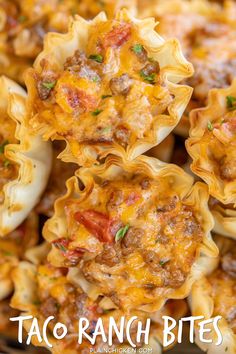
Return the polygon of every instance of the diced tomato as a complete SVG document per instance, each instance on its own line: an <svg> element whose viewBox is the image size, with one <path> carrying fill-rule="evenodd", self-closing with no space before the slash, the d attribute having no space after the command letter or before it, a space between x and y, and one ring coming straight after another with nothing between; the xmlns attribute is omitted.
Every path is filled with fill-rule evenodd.
<svg viewBox="0 0 236 354"><path fill-rule="evenodd" d="M87 211L80 212L80 211L76 212L74 216L76 221L77 221L81 224L90 232L96 237L97 237L99 241L107 243L111 243L115 240L110 230L111 222L111 221L107 215L93 210L85 210Z"/></svg>
<svg viewBox="0 0 236 354"><path fill-rule="evenodd" d="M85 112L91 111L97 107L97 99L93 96L80 89L68 87L63 88L65 91L68 104L72 109L79 109Z"/></svg>
<svg viewBox="0 0 236 354"><path fill-rule="evenodd" d="M134 204L140 199L140 195L135 192L131 192L126 200L126 205L129 206L133 205Z"/></svg>
<svg viewBox="0 0 236 354"><path fill-rule="evenodd" d="M65 238L60 238L55 240L51 243L64 254L68 251L69 241L69 239Z"/></svg>
<svg viewBox="0 0 236 354"><path fill-rule="evenodd" d="M69 250L66 252L65 256L67 260L69 260L71 266L74 265L74 266L78 264L80 260L83 255L87 250L83 248L76 247L75 249Z"/></svg>
<svg viewBox="0 0 236 354"><path fill-rule="evenodd" d="M55 247L61 251L63 255L69 262L72 267L72 265L74 266L78 264L80 260L83 255L87 250L84 248L77 247L73 249L69 249L70 241L69 239L65 238L61 238L54 240L52 243Z"/></svg>
<svg viewBox="0 0 236 354"><path fill-rule="evenodd" d="M106 36L104 39L103 44L103 46L105 49L109 47L118 47L124 44L129 38L131 34L131 25L126 23L127 24L122 24L118 26L113 28Z"/></svg>

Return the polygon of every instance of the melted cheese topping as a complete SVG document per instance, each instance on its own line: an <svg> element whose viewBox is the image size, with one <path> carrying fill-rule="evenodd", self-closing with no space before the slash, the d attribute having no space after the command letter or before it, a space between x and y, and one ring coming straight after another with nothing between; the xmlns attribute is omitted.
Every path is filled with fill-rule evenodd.
<svg viewBox="0 0 236 354"><path fill-rule="evenodd" d="M164 37L169 38L177 37L180 41L188 60L194 65L195 73L193 77L187 80L187 84L193 87L194 91L192 101L196 101L197 106L200 107L206 103L207 95L210 89L215 88L222 88L230 85L233 79L236 68L236 47L235 40L236 32L234 23L230 18L230 11L227 15L227 8L206 2L197 6L197 2L179 1L172 1L176 4L171 7L171 0L169 4L160 16L158 5L153 10L153 14L157 11L157 19L161 22L157 29ZM235 7L232 7L231 12L235 12ZM162 8L162 3L159 7Z"/></svg>
<svg viewBox="0 0 236 354"><path fill-rule="evenodd" d="M42 49L44 36L48 31L65 32L68 26L68 20L71 15L77 13L78 9L77 0L63 0L65 1L53 0L47 2L40 0L33 0L11 1L1 0L2 12L2 44L4 43L3 39L5 39L5 50L10 54L14 53L17 57L34 58Z"/></svg>
<svg viewBox="0 0 236 354"><path fill-rule="evenodd" d="M222 116L217 118L211 122L208 122L205 132L199 143L200 143L201 147L201 155L206 156L211 165L214 172L216 176L223 180L227 182L236 181L236 110L231 111L229 107L229 111Z"/></svg>
<svg viewBox="0 0 236 354"><path fill-rule="evenodd" d="M64 257L66 266L80 266L87 280L95 284L118 305L122 307L131 306L135 307L153 302L157 295L163 295L181 287L190 273L193 264L196 258L196 253L202 241L203 233L198 217L199 213L182 200L170 179L151 180L139 175L129 180L121 180L96 184L86 199L82 201L70 200L66 203L65 210L67 217L68 239L58 239L53 242L54 246L58 248Z"/></svg>
<svg viewBox="0 0 236 354"><path fill-rule="evenodd" d="M36 78L35 84L38 91L38 97L34 103L34 107L38 114L30 120L33 126L39 122L49 125L57 135L65 138L70 143L74 156L79 151L79 145L108 144L116 143L124 147L134 143L138 140L150 136L156 116L166 111L173 98L164 84L159 64L151 58L148 49L144 47L136 26L129 22L122 22L115 20L108 20L91 27L88 40L83 52L76 51L74 55L66 60L63 71L59 72L49 67L47 60L42 63L44 69L40 75L35 72Z"/></svg>

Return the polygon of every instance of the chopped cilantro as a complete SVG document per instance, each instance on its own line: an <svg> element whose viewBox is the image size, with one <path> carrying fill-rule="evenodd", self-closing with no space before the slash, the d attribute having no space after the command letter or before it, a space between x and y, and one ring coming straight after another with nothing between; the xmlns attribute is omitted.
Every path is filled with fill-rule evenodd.
<svg viewBox="0 0 236 354"><path fill-rule="evenodd" d="M8 140L4 141L0 146L0 153L3 154L4 152L5 146L10 143L9 142Z"/></svg>
<svg viewBox="0 0 236 354"><path fill-rule="evenodd" d="M99 76L96 76L92 78L93 83L94 82L98 82L99 80Z"/></svg>
<svg viewBox="0 0 236 354"><path fill-rule="evenodd" d="M3 164L5 165L3 166L7 168L10 164L10 161L7 159L6 158Z"/></svg>
<svg viewBox="0 0 236 354"><path fill-rule="evenodd" d="M103 133L109 133L111 131L112 127L110 126L106 127L100 131Z"/></svg>
<svg viewBox="0 0 236 354"><path fill-rule="evenodd" d="M33 303L36 307L37 306L41 304L42 303L38 300L34 300Z"/></svg>
<svg viewBox="0 0 236 354"><path fill-rule="evenodd" d="M101 98L104 99L111 97L113 96L111 95L107 94L109 95L102 95Z"/></svg>
<svg viewBox="0 0 236 354"><path fill-rule="evenodd" d="M128 223L125 227L120 228L117 232L115 236L115 241L117 242L125 236L128 231L130 227Z"/></svg>
<svg viewBox="0 0 236 354"><path fill-rule="evenodd" d="M226 96L227 108L230 110L235 110L236 108L236 97L230 96Z"/></svg>
<svg viewBox="0 0 236 354"><path fill-rule="evenodd" d="M142 69L140 72L140 76L146 81L152 84L156 83L155 82L155 73L152 73L148 75L146 74L145 73Z"/></svg>
<svg viewBox="0 0 236 354"><path fill-rule="evenodd" d="M55 86L56 82L55 81L53 82L43 82L42 84L45 88L50 89L51 89Z"/></svg>
<svg viewBox="0 0 236 354"><path fill-rule="evenodd" d="M111 311L111 309L103 309L103 313L106 314L110 313Z"/></svg>
<svg viewBox="0 0 236 354"><path fill-rule="evenodd" d="M159 266L163 266L170 261L168 260L170 259L162 259L164 260L160 260L159 264L161 265Z"/></svg>
<svg viewBox="0 0 236 354"><path fill-rule="evenodd" d="M134 53L137 54L141 54L143 52L144 48L142 44L136 43L138 44L136 44L131 48Z"/></svg>
<svg viewBox="0 0 236 354"><path fill-rule="evenodd" d="M12 255L14 254L9 251L4 250L3 253L5 256L14 256Z"/></svg>
<svg viewBox="0 0 236 354"><path fill-rule="evenodd" d="M213 131L214 128L211 122L209 121L208 120L207 127L209 131Z"/></svg>
<svg viewBox="0 0 236 354"><path fill-rule="evenodd" d="M59 242L55 242L54 244L56 248L60 250L64 253L68 251L67 250L66 247Z"/></svg>
<svg viewBox="0 0 236 354"><path fill-rule="evenodd" d="M103 110L96 109L93 113L92 111L92 115L95 116L99 115L102 111Z"/></svg>
<svg viewBox="0 0 236 354"><path fill-rule="evenodd" d="M19 15L18 21L21 23L25 22L27 18L26 16L22 15L20 17Z"/></svg>
<svg viewBox="0 0 236 354"><path fill-rule="evenodd" d="M103 56L99 54L93 54L89 56L89 59L91 59L99 63L102 63L103 61Z"/></svg>

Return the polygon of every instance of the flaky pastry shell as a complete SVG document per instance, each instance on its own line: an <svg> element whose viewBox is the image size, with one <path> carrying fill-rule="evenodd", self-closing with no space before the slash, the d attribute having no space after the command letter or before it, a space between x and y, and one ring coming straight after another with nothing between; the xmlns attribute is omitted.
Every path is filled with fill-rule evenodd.
<svg viewBox="0 0 236 354"><path fill-rule="evenodd" d="M216 311L215 310L216 305L220 305L223 309L226 308L227 301L230 301L232 296L235 296L233 285L231 294L224 293L226 285L222 283L220 288L218 285L218 290L214 290L213 285L214 285L214 281L209 280L212 273L219 271L221 258L220 256L214 260L212 259L208 264L209 266L207 271L193 286L189 300L192 316L204 316L204 320L214 319L217 316L222 316L217 325L222 336L222 343L217 344L218 336L212 323L209 324L205 327L211 331L204 334L204 338L213 343L203 343L199 338L199 328L195 328L195 340L197 345L205 352L209 354L220 354L225 353L234 354L236 351L236 336L235 332L226 318ZM235 241L230 240L216 234L215 239L220 251L221 255L231 251L232 248L235 247ZM223 296L216 303L213 296L213 292L222 292ZM222 276L220 273L216 273L215 280L223 282ZM236 306L232 302L231 300L231 305Z"/></svg>
<svg viewBox="0 0 236 354"><path fill-rule="evenodd" d="M17 142L13 144L4 142L3 153L7 162L4 167L14 165L17 169L17 176L3 186L3 200L0 206L0 236L4 236L19 226L33 208L37 203L47 183L51 166L51 160L52 156L50 143L42 141L41 137L29 132L24 123L25 111L26 107L25 103L26 95L23 89L15 83L2 75L0 79L1 91L0 109L3 119L14 120L16 126L14 134Z"/></svg>
<svg viewBox="0 0 236 354"><path fill-rule="evenodd" d="M141 134L138 127L131 132L137 136L124 147L120 142L112 137L107 140L108 128L112 130L112 124L102 130L99 134L99 140L92 136L81 143L73 135L73 129L77 129L77 135L80 125L78 117L73 122L72 118L76 110L67 107L71 99L77 105L75 96L81 94L70 89L74 96L69 98L60 96L60 101L69 100L66 104L67 116L64 109L49 98L54 94L58 96L62 86L58 79L58 85L54 80L54 88L49 88L46 95L49 99L44 97L42 92L43 101L39 99L38 86L48 84L38 80L38 77L52 73L63 73L63 67L68 57L72 57L77 50L84 51L86 47L90 31L96 26L105 26L108 22L105 14L101 13L89 23L80 17L70 23L69 31L66 35L51 33L47 35L44 42L44 49L37 58L34 65L34 69L28 71L26 79L29 95L28 109L29 107L28 121L29 125L46 139L58 139L66 141L67 146L60 156L66 162L75 162L81 165L91 165L101 158L111 153L118 155L123 155L125 150L128 159L132 159L158 144L171 132L178 123L193 91L190 87L178 84L181 80L192 75L193 71L191 64L184 59L178 40L164 41L154 29L156 25L154 19L139 20L130 15L125 9L116 14L115 23L120 32L123 27L127 32L130 25L137 32L137 39L130 44L134 46L138 40L152 59L159 64L160 70L157 82L152 85L154 73L148 76L144 76L144 80L149 81L149 85L140 80L135 72L137 82L148 90L158 90L156 102L152 107L153 114L151 126ZM137 90L135 83L131 89L132 97L127 104L122 102L122 110L126 109L124 124L134 116L140 119L149 103L147 101L148 96L142 95L137 99L137 95L132 90ZM108 104L104 110L97 109L93 112L87 113L86 117L96 116L94 122L98 119L109 120L114 114L109 113L109 118L105 117L106 109L114 104L113 100L121 96L109 95L105 92L102 99L98 98L99 105ZM107 72L106 82L118 72L119 67L112 48L108 48L109 56L104 61ZM57 117L64 122L68 119L71 128L63 123L59 127ZM165 110L161 110L162 104L167 98L171 100L167 105ZM93 82L86 80L87 84L97 87ZM119 43L126 40L128 33ZM113 30L107 34L110 39ZM125 54L130 56L133 49ZM47 109L51 106L55 113ZM35 111L36 104L40 109ZM100 56L94 60L102 60ZM159 79L162 83L160 87L158 83ZM80 91L80 83L76 87ZM93 101L85 103L91 105ZM124 59L121 64L126 64ZM67 76L69 71L64 71ZM126 107L130 107L128 113ZM150 113L149 116L146 121L150 120ZM100 113L103 118L99 118ZM139 75L143 76L143 72ZM88 99L92 99L89 95Z"/></svg>
<svg viewBox="0 0 236 354"><path fill-rule="evenodd" d="M11 294L13 290L12 271L18 264L24 258L28 248L30 248L36 244L38 240L38 217L33 211L26 220L15 230L11 233L5 238L0 238L0 253L1 257L0 266L0 301L6 298Z"/></svg>
<svg viewBox="0 0 236 354"><path fill-rule="evenodd" d="M224 204L236 203L236 179L234 175L234 170L235 156L234 152L235 140L235 127L234 129L235 112L232 100L234 101L236 94L236 79L229 88L221 89L214 89L209 92L208 103L206 107L198 109L192 111L190 117L191 124L190 137L186 142L186 148L192 159L191 169L195 174L203 179L209 187L209 191L212 196Z"/></svg>
<svg viewBox="0 0 236 354"><path fill-rule="evenodd" d="M235 239L236 239L236 210L231 203L231 205L225 205L218 203L216 203L210 208L212 213L214 217L215 223L214 228L214 232L221 235Z"/></svg>
<svg viewBox="0 0 236 354"><path fill-rule="evenodd" d="M69 235L70 229L74 230L72 224L68 225L67 217L69 212L69 205L75 203L77 209L80 210L80 206L92 195L93 190L96 191L96 186L104 181L124 181L139 175L142 177L170 181L171 185L165 186L179 195L179 197L186 205L194 207L196 220L201 220L202 233L203 237L196 247L196 251L194 260L190 267L190 271L181 286L177 284L176 289L167 286L164 291L157 287L150 294L148 290L142 290L142 302L139 298L139 295L131 295L127 287L127 293L125 297L121 296L121 306L128 308L132 308L136 301L136 307L146 311L155 311L162 307L167 299L180 299L186 297L190 290L193 283L199 276L202 270L202 260L204 253L214 257L218 251L216 246L211 238L210 231L213 226L213 219L208 209L207 203L208 195L207 189L205 185L201 183L196 183L193 187L193 178L187 174L178 166L166 164L158 160L144 156L141 156L133 161L122 161L121 157L114 156L107 158L104 165L91 168L85 168L78 170L77 175L85 187L82 191L80 189L77 178L73 177L67 181L67 194L55 202L55 213L53 217L46 222L44 229L44 238L55 245L49 255L50 262L55 266L65 266L67 253L63 245L58 245L57 241L70 242ZM110 291L105 286L101 289L98 285L86 279L80 270L80 266L78 266L78 279L82 287L91 297L96 298L101 293ZM93 247L92 239L86 245L81 246L79 236L79 231L71 231L77 234L73 247ZM94 199L90 207L86 204L89 209L93 208L97 205L101 205L101 210L105 210L102 200L97 204L96 199L100 195L95 192ZM105 269L113 269L112 273L119 272L119 265L112 268ZM127 223L132 220L132 216L127 216ZM108 192L103 192L104 197ZM81 258L78 258L77 266ZM131 252L136 252L136 248ZM90 270L92 276L94 272ZM135 184L133 190L135 193ZM128 284L132 283L131 279ZM115 244L115 240L111 241ZM98 266L96 271L98 274ZM171 201L166 202L171 204Z"/></svg>

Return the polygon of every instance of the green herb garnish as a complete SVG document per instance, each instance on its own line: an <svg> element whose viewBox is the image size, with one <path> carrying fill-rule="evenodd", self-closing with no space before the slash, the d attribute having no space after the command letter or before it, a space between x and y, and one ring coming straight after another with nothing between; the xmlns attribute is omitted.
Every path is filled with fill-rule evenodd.
<svg viewBox="0 0 236 354"><path fill-rule="evenodd" d="M140 76L146 81L152 84L156 83L155 82L155 73L152 73L148 75L146 74L145 73L142 69L140 72Z"/></svg>
<svg viewBox="0 0 236 354"><path fill-rule="evenodd" d="M66 247L64 246L59 242L55 242L54 244L56 248L63 252L64 253L68 252L67 251Z"/></svg>
<svg viewBox="0 0 236 354"><path fill-rule="evenodd" d="M209 121L208 120L207 127L209 131L213 131L214 128L211 122Z"/></svg>
<svg viewBox="0 0 236 354"><path fill-rule="evenodd" d="M19 15L18 21L21 23L25 22L27 18L26 16L22 15L20 17Z"/></svg>
<svg viewBox="0 0 236 354"><path fill-rule="evenodd" d="M92 115L95 116L99 115L102 111L103 110L96 109L93 113L92 111Z"/></svg>
<svg viewBox="0 0 236 354"><path fill-rule="evenodd" d="M7 140L3 142L0 146L0 153L3 154L4 152L5 146L9 144L9 141Z"/></svg>
<svg viewBox="0 0 236 354"><path fill-rule="evenodd" d="M97 76L96 76L92 78L93 83L94 82L98 82L100 78Z"/></svg>
<svg viewBox="0 0 236 354"><path fill-rule="evenodd" d="M103 133L109 133L111 131L112 127L110 126L106 127L100 131Z"/></svg>
<svg viewBox="0 0 236 354"><path fill-rule="evenodd" d="M235 110L236 108L236 97L230 96L226 96L227 108L230 110Z"/></svg>
<svg viewBox="0 0 236 354"><path fill-rule="evenodd" d="M130 227L128 223L125 227L120 228L117 232L115 236L115 241L117 242L125 236L128 231Z"/></svg>
<svg viewBox="0 0 236 354"><path fill-rule="evenodd" d="M160 260L159 264L161 265L159 266L163 266L170 261L168 260L170 259L162 259L164 260Z"/></svg>
<svg viewBox="0 0 236 354"><path fill-rule="evenodd" d="M109 95L102 95L101 98L104 99L111 97L113 96L111 95L107 94Z"/></svg>
<svg viewBox="0 0 236 354"><path fill-rule="evenodd" d="M89 59L91 59L99 63L102 63L103 61L103 56L99 54L93 54L89 56Z"/></svg>
<svg viewBox="0 0 236 354"><path fill-rule="evenodd" d="M9 251L3 251L3 254L6 256L13 256L13 254Z"/></svg>
<svg viewBox="0 0 236 354"><path fill-rule="evenodd" d="M134 53L137 54L141 54L143 52L144 48L142 44L136 44L131 48Z"/></svg>
<svg viewBox="0 0 236 354"><path fill-rule="evenodd" d="M10 165L10 161L8 159L4 159L6 160L3 162L4 167L6 168Z"/></svg>
<svg viewBox="0 0 236 354"><path fill-rule="evenodd" d="M40 300L34 300L33 303L36 307L37 306L41 304Z"/></svg>
<svg viewBox="0 0 236 354"><path fill-rule="evenodd" d="M43 82L42 84L45 88L50 89L51 89L55 86L56 82L56 81L52 82Z"/></svg>

